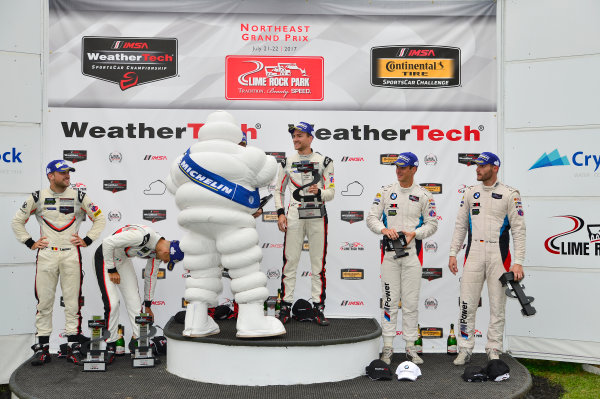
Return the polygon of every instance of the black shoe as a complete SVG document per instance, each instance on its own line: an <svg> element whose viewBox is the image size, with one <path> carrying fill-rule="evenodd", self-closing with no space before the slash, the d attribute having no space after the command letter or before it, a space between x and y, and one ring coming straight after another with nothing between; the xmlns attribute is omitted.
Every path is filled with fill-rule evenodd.
<svg viewBox="0 0 600 399"><path fill-rule="evenodd" d="M112 364L115 358L116 349L116 345L113 341L112 343L107 343L106 348L107 352L107 356L106 360L107 364Z"/></svg>
<svg viewBox="0 0 600 399"><path fill-rule="evenodd" d="M279 319L283 325L289 322L291 318L291 309L289 304L285 303L285 305L282 301L280 312L279 315Z"/></svg>
<svg viewBox="0 0 600 399"><path fill-rule="evenodd" d="M74 342L77 342L81 344L85 343L90 341L90 338L79 333L80 334L75 335L76 341Z"/></svg>
<svg viewBox="0 0 600 399"><path fill-rule="evenodd" d="M67 357L68 349L68 344L66 343L64 343L59 346L59 350L57 354L57 357L60 359L65 358Z"/></svg>
<svg viewBox="0 0 600 399"><path fill-rule="evenodd" d="M31 347L34 352L34 354L31 361L31 365L36 366L40 366L51 361L51 356L49 352L49 344L41 345L38 343Z"/></svg>
<svg viewBox="0 0 600 399"><path fill-rule="evenodd" d="M83 355L81 352L81 344L73 342L68 344L67 353L67 361L70 362L74 363L76 365L82 365L83 361Z"/></svg>
<svg viewBox="0 0 600 399"><path fill-rule="evenodd" d="M324 310L324 305L322 304L315 304L313 308L314 320L317 324L323 326L327 326L331 323L327 320L323 312Z"/></svg>

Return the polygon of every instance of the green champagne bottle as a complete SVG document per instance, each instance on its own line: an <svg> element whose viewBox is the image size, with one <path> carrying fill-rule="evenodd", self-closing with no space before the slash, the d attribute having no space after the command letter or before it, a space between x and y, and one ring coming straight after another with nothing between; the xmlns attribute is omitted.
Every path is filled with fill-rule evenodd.
<svg viewBox="0 0 600 399"><path fill-rule="evenodd" d="M452 356L457 355L458 351L457 344L457 340L454 331L454 324L451 324L450 331L450 333L447 340L447 354Z"/></svg>
<svg viewBox="0 0 600 399"><path fill-rule="evenodd" d="M417 352L419 355L423 353L423 344L421 332L420 325L418 325L418 337L416 341L414 342L415 348Z"/></svg>
<svg viewBox="0 0 600 399"><path fill-rule="evenodd" d="M115 342L116 347L115 354L120 356L125 354L125 350L124 331L124 326L119 324L118 327L118 338Z"/></svg>
<svg viewBox="0 0 600 399"><path fill-rule="evenodd" d="M278 318L279 318L280 313L281 309L281 289L278 289L278 293L275 305L275 317Z"/></svg>

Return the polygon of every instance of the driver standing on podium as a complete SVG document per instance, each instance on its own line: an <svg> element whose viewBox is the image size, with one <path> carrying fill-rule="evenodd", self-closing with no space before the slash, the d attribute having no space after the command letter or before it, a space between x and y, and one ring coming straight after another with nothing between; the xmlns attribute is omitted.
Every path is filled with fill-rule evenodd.
<svg viewBox="0 0 600 399"><path fill-rule="evenodd" d="M400 153L396 162L395 161L397 181L380 189L375 198L366 221L370 230L377 234L381 234L392 240L398 239L400 231L405 235L407 244L405 248L408 256L395 259L396 252L392 251L382 253L381 275L382 291L382 322L383 348L381 358L385 363L390 364L393 351L393 341L396 335L398 307L400 299L402 300L402 330L406 348L406 355L414 364L422 364L423 360L419 357L414 344L418 337L418 308L422 270L422 240L434 234L437 230L436 206L431 193L413 181L419 165L418 157L410 152Z"/></svg>
<svg viewBox="0 0 600 399"><path fill-rule="evenodd" d="M297 167L312 164L320 177L319 181L302 190L302 195L318 195L323 203L330 201L334 198L334 168L332 159L312 150L311 145L313 138L314 126L306 122L300 122L296 125L290 125L288 130L291 135L296 153L286 158L281 164L276 182L275 195L275 206L277 210L279 231L285 232L281 289L282 299L280 317L281 322L285 324L289 321L292 302L293 302L297 268L300 258L305 235L308 239L312 275L311 280L311 290L313 306L314 321L319 325L326 326L330 323L324 315L326 292L326 262L328 219L326 214L319 218L299 219L298 207L302 204L293 197L293 191L313 180L313 174L299 172ZM287 215L284 209L285 190L289 182L290 194Z"/></svg>

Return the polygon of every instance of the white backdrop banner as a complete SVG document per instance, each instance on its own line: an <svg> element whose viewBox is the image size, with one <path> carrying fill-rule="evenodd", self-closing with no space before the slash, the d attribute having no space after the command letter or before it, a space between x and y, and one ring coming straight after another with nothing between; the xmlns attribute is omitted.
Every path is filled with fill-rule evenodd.
<svg viewBox="0 0 600 399"><path fill-rule="evenodd" d="M80 9L69 8L69 1L50 1L50 49L48 89L49 114L44 136L45 157L77 160L72 182L85 190L109 218L103 238L127 223L148 223L170 239L182 235L176 222L177 209L163 182L172 161L195 141L199 129L213 109L228 109L250 137L248 143L276 156L290 155L293 149L287 125L302 120L315 124L314 150L334 159L336 196L327 206L330 221L327 262L327 314L333 316L370 316L379 319L381 295L379 237L368 230L364 221L377 190L396 179L391 163L398 152L413 151L422 162L415 179L435 193L439 223L439 231L426 241L419 318L421 326L444 329L441 338L425 340L425 351L444 351L449 327L458 317L458 278L447 273L448 248L458 206L464 187L475 183L475 170L467 166L475 153L497 150L495 2L457 7L435 3L427 7L411 2L390 2L391 9L369 4L369 12L362 15L363 7L344 2L345 12L336 14L314 6L293 13L280 2L259 2L251 13L243 2L228 2L200 11L187 1L174 1L168 6L178 12L161 12L150 7L137 13L125 12L127 1L113 9L84 2ZM270 293L274 296L280 283L283 237L273 221L274 205L271 201L257 222L263 253L262 269L267 273ZM159 325L181 309L186 271L180 266L165 274L157 286L153 307ZM86 273L84 318L102 312L99 290L93 276L91 258L98 241L83 254ZM310 269L307 250L300 259L296 298L309 298ZM477 325L479 335L486 336L487 302L485 294ZM220 302L231 301L232 296L226 283ZM62 312L55 312L55 326L63 326ZM141 287L142 264L137 264Z"/></svg>

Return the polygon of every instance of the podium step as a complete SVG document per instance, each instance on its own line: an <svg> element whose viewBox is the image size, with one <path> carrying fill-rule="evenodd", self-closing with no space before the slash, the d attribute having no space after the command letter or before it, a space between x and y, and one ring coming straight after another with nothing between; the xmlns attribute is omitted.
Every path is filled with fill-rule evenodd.
<svg viewBox="0 0 600 399"><path fill-rule="evenodd" d="M371 318L360 318L356 319L329 319L331 324L326 327L320 326L315 323L291 321L285 325L287 333L282 336L268 338L240 339L236 338L236 320L217 321L222 333L206 337L190 338L182 336L183 325L171 319L164 329L168 341L167 370L177 376L196 381L228 385L241 385L250 386L307 384L348 380L363 375L368 364L379 355L381 329L376 320Z"/></svg>

